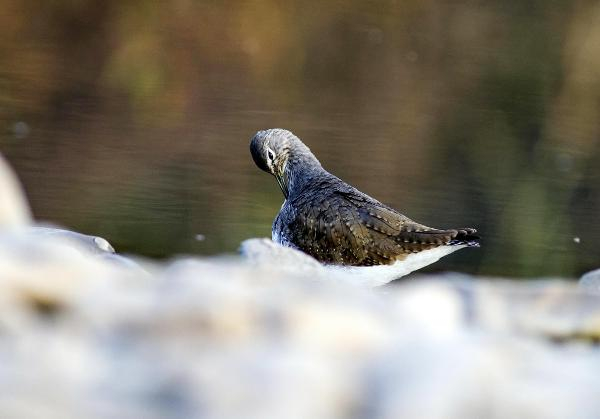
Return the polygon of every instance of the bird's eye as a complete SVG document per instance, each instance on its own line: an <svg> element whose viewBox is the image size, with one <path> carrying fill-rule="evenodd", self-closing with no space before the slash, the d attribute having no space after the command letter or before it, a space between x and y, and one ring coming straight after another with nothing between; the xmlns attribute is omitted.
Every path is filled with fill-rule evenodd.
<svg viewBox="0 0 600 419"><path fill-rule="evenodd" d="M270 150L268 150L267 155L269 160L272 160L270 161L274 160L274 155L272 151Z"/></svg>

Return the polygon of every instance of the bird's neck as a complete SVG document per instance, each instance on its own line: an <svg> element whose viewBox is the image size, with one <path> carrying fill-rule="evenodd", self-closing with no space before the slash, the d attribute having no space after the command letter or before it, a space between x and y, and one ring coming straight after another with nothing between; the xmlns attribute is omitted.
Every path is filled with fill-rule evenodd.
<svg viewBox="0 0 600 419"><path fill-rule="evenodd" d="M304 153L291 157L288 160L284 171L285 175L285 190L283 191L286 199L295 197L300 193L311 183L317 179L327 174L320 163L312 153Z"/></svg>

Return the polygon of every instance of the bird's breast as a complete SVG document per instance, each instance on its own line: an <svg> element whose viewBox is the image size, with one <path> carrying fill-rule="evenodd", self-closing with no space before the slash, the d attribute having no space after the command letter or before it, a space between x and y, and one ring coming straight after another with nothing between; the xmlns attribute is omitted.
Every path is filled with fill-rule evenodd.
<svg viewBox="0 0 600 419"><path fill-rule="evenodd" d="M280 244L284 246L296 248L293 242L291 232L289 228L290 221L293 216L293 208L290 207L288 199L283 204L273 223L272 228L272 241L276 243Z"/></svg>

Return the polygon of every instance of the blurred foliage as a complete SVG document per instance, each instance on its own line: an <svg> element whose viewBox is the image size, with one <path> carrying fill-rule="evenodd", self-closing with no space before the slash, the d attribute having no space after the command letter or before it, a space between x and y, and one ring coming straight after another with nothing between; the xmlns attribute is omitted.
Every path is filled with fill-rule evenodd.
<svg viewBox="0 0 600 419"><path fill-rule="evenodd" d="M119 250L160 257L181 253L207 254L234 251L243 238L270 235L270 224L283 200L274 181L254 167L247 150L249 140L257 129L280 126L293 130L306 141L328 169L368 193L422 222L437 226L476 226L484 238L482 250L465 251L430 267L494 275L575 275L600 265L600 164L600 100L600 3L591 1L345 1L198 1L4 0L0 21L0 147L22 177L37 217L108 238Z"/></svg>

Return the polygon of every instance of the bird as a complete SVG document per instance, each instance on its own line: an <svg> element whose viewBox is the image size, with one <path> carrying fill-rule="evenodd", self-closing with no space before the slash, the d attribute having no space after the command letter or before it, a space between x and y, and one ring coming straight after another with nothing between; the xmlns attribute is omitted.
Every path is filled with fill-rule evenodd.
<svg viewBox="0 0 600 419"><path fill-rule="evenodd" d="M249 142L251 155L257 167L274 176L285 198L284 202L272 225L272 242L301 251L325 265L340 267L350 273L364 274L366 270L393 280L437 261L442 257L462 248L480 246L480 239L475 228L436 229L416 222L394 209L360 191L324 169L319 161L306 145L289 130L277 128L258 131Z"/></svg>

